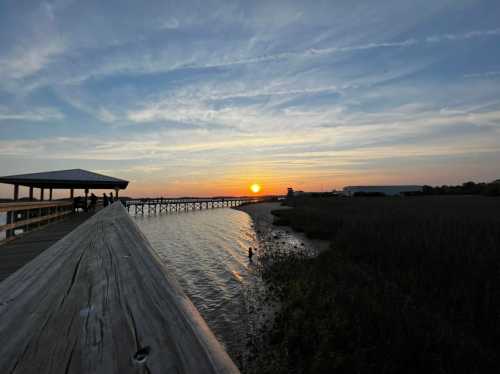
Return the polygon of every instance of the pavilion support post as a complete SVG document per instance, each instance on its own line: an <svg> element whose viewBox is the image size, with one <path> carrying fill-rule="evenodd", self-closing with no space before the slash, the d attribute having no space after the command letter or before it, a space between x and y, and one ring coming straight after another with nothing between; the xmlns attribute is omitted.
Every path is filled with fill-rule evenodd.
<svg viewBox="0 0 500 374"><path fill-rule="evenodd" d="M74 197L74 189L70 189L70 199L73 199Z"/></svg>
<svg viewBox="0 0 500 374"><path fill-rule="evenodd" d="M29 190L29 199L32 200L33 200L33 187L30 187Z"/></svg>
<svg viewBox="0 0 500 374"><path fill-rule="evenodd" d="M85 189L85 206L84 211L87 211L88 201L88 197L89 189Z"/></svg>
<svg viewBox="0 0 500 374"><path fill-rule="evenodd" d="M117 188L116 187L115 192L116 200L118 200L119 194L119 189Z"/></svg>
<svg viewBox="0 0 500 374"><path fill-rule="evenodd" d="M8 211L6 215L6 224L14 223L13 222L13 215L16 213ZM6 239L7 239L13 236L13 230L6 230Z"/></svg>
<svg viewBox="0 0 500 374"><path fill-rule="evenodd" d="M19 198L19 185L14 185L14 193L13 200L18 200Z"/></svg>
<svg viewBox="0 0 500 374"><path fill-rule="evenodd" d="M52 201L53 195L53 190L51 187L49 190L49 200Z"/></svg>
<svg viewBox="0 0 500 374"><path fill-rule="evenodd" d="M44 199L44 188L41 188L40 191L40 200L43 201Z"/></svg>

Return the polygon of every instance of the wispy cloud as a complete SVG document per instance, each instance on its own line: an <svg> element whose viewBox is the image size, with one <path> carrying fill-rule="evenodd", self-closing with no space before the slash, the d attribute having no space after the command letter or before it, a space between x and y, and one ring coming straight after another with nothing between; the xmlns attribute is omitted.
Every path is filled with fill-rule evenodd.
<svg viewBox="0 0 500 374"><path fill-rule="evenodd" d="M20 79L34 74L38 72L48 65L55 57L64 53L65 49L65 42L60 38L57 38L44 41L27 46L21 45L16 48L6 56L0 58L0 70L4 79Z"/></svg>
<svg viewBox="0 0 500 374"><path fill-rule="evenodd" d="M174 17L171 17L167 19L163 19L159 21L158 22L158 27L160 30L169 29L176 29L178 28L180 24L178 19Z"/></svg>
<svg viewBox="0 0 500 374"><path fill-rule="evenodd" d="M414 47L425 44L431 44L485 37L491 37L500 35L500 29L485 29L453 34L445 34L433 35L421 38L411 38L398 41L386 41L319 48L313 48L297 51L289 51L264 55L237 57L230 53L225 54L222 58L218 55L214 58L210 52L201 50L197 52L203 58L194 58L187 56L179 56L172 61L172 53L156 53L155 58L149 53L132 59L128 58L111 56L98 65L87 71L83 70L62 78L54 77L55 82L73 85L82 83L90 79L119 74L149 74L175 72L190 69L203 69L226 68L234 66L261 64L299 59L310 59L359 51L365 51L383 49L397 49ZM50 62L53 57L62 55L65 49L61 39L53 45L48 45L34 48L26 52L26 56L12 55L3 63L12 78L19 78L35 73ZM20 67L14 62L20 59L28 62ZM44 77L39 84L31 85L34 89L41 84L48 84ZM171 20L164 21L172 27L177 23ZM238 54L247 54L245 50L239 50ZM178 55L178 51L174 48L173 53ZM199 62L204 59L208 62Z"/></svg>
<svg viewBox="0 0 500 374"><path fill-rule="evenodd" d="M487 72L482 72L467 74L464 75L464 78L484 78L495 77L500 76L500 71L485 71Z"/></svg>
<svg viewBox="0 0 500 374"><path fill-rule="evenodd" d="M475 30L463 33L447 34L443 34L430 36L425 39L426 42L432 43L436 43L446 41L464 40L469 39L482 37L493 36L500 36L500 28L495 29L483 30Z"/></svg>
<svg viewBox="0 0 500 374"><path fill-rule="evenodd" d="M392 48L404 48L429 43L441 43L447 41L463 40L468 39L491 36L496 36L500 35L500 29L493 29L489 30L477 30L459 34L444 34L429 36L422 39L411 38L399 41L375 42L365 44L344 46L324 48L313 48L297 52L290 51L276 54L259 56L250 58L233 59L229 58L225 60L213 63L199 64L196 63L183 65L178 67L183 69L190 68L206 68L227 67L232 65L251 64L269 62L299 57L305 58L340 53L377 49Z"/></svg>
<svg viewBox="0 0 500 374"><path fill-rule="evenodd" d="M107 109L101 107L97 112L97 118L103 122L108 123L113 123L119 119L119 117L118 116Z"/></svg>
<svg viewBox="0 0 500 374"><path fill-rule="evenodd" d="M33 121L42 122L52 120L62 120L65 115L58 110L53 108L36 108L26 111L12 111L4 107L0 107L0 121L10 120L19 121Z"/></svg>

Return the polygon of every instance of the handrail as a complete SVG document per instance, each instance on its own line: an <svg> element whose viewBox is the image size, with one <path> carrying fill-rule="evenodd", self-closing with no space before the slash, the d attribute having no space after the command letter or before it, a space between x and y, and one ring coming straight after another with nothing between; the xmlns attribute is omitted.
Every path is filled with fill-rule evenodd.
<svg viewBox="0 0 500 374"><path fill-rule="evenodd" d="M0 244L12 240L21 235L32 230L41 224L66 216L72 212L73 208L73 204L72 200L60 200L56 201L49 201L23 202L17 201L6 203L0 203L0 213L6 213L6 223L0 226L0 233L5 231L5 238L0 238ZM23 227L23 232L19 235L15 230Z"/></svg>
<svg viewBox="0 0 500 374"><path fill-rule="evenodd" d="M115 203L100 211L15 273L0 283L0 373L29 373L111 373L239 373L236 367L178 284L165 269L149 243L120 203Z"/></svg>
<svg viewBox="0 0 500 374"><path fill-rule="evenodd" d="M19 201L6 203L0 203L0 212L17 211L23 210L44 208L51 207L58 207L72 205L72 200L60 200L56 201L46 201L24 202Z"/></svg>
<svg viewBox="0 0 500 374"><path fill-rule="evenodd" d="M64 211L62 212L61 212L45 215L44 216L27 219L8 224L0 225L0 231L7 230L9 230L21 227L35 223L37 223L61 217L66 215L72 213L72 211Z"/></svg>
<svg viewBox="0 0 500 374"><path fill-rule="evenodd" d="M163 199L159 198L137 199L124 200L124 205L128 207L128 206L139 205L161 205L192 204L221 203L230 203L234 202L239 203L245 203L263 201L267 198L255 197L253 198L215 198L199 199L195 198L191 199Z"/></svg>
<svg viewBox="0 0 500 374"><path fill-rule="evenodd" d="M253 197L237 198L232 197L228 198L149 198L135 199L131 199L124 201L128 204L129 203L135 204L133 203L184 203L184 202L188 203L211 202L218 202L241 201L256 201L264 199L260 197Z"/></svg>

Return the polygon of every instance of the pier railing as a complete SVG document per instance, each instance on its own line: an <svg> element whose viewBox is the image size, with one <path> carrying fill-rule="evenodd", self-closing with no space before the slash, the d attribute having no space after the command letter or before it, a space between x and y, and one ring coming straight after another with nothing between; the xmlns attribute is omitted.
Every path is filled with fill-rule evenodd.
<svg viewBox="0 0 500 374"><path fill-rule="evenodd" d="M163 266L149 243L120 203L115 203L100 211L15 273L0 283L0 373L23 374L94 373L119 374L148 373L238 373L238 370L193 305Z"/></svg>
<svg viewBox="0 0 500 374"><path fill-rule="evenodd" d="M27 232L72 213L73 204L71 200L63 200L59 201L22 202L17 201L6 203L0 203L0 213L6 214L6 223L0 225L0 244L4 242L9 241Z"/></svg>
<svg viewBox="0 0 500 374"><path fill-rule="evenodd" d="M194 210L199 210L226 207L235 207L246 203L263 201L268 198L258 197L233 197L229 198L154 198L127 200L124 203L130 213L131 209L134 214L149 214Z"/></svg>

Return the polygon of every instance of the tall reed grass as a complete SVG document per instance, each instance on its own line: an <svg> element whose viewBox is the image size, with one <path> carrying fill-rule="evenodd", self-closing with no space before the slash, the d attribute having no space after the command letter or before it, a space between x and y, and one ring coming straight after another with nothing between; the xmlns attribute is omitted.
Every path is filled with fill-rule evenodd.
<svg viewBox="0 0 500 374"><path fill-rule="evenodd" d="M291 253L277 256L270 251L262 259L263 277L274 287L283 306L269 335L269 346L258 357L261 372L303 373L334 372L359 373L363 372L398 373L483 373L499 372L500 326L500 198L476 196L428 196L399 198L302 198L293 200L293 209L275 211L277 224L286 224L313 237L331 240L331 249L314 258Z"/></svg>

